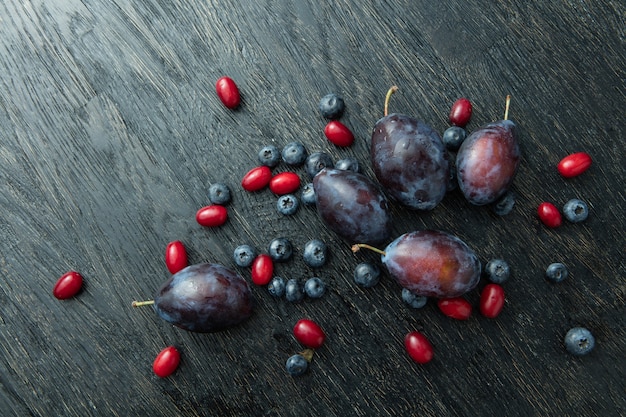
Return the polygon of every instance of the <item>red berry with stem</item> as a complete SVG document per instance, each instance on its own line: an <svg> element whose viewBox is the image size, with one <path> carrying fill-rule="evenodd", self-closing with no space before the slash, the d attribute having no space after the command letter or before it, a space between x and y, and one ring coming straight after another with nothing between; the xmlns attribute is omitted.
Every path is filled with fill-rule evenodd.
<svg viewBox="0 0 626 417"><path fill-rule="evenodd" d="M479 308L482 315L488 318L494 318L498 316L504 307L505 295L503 287L497 284L491 283L486 286L481 293Z"/></svg>
<svg viewBox="0 0 626 417"><path fill-rule="evenodd" d="M472 105L470 101L466 98L460 98L453 103L449 116L449 122L453 125L461 127L465 127L471 119L472 111Z"/></svg>
<svg viewBox="0 0 626 417"><path fill-rule="evenodd" d="M272 177L271 169L267 166L262 166L251 169L243 178L241 184L243 188L247 191L251 192L258 191L264 188L269 184Z"/></svg>
<svg viewBox="0 0 626 417"><path fill-rule="evenodd" d="M226 221L228 217L228 213L226 207L219 205L210 205L201 208L197 211L196 216L196 220L199 225L206 227L215 227L223 225Z"/></svg>
<svg viewBox="0 0 626 417"><path fill-rule="evenodd" d="M186 249L183 243L177 240L169 243L166 248L165 255L165 262L168 269L170 273L174 274L179 271L188 266L188 259Z"/></svg>
<svg viewBox="0 0 626 417"><path fill-rule="evenodd" d="M295 325L293 329L293 333L298 342L311 349L317 349L321 347L325 341L326 335L319 325L310 319L300 319Z"/></svg>
<svg viewBox="0 0 626 417"><path fill-rule="evenodd" d="M445 315L452 318L459 320L467 320L471 316L472 308L471 304L466 300L459 297L451 298L439 299L437 304L441 312Z"/></svg>
<svg viewBox="0 0 626 417"><path fill-rule="evenodd" d="M82 289L83 281L82 275L75 271L69 271L60 277L57 281L53 288L53 294L56 298L61 300L70 298L74 296Z"/></svg>
<svg viewBox="0 0 626 417"><path fill-rule="evenodd" d="M238 88L234 80L227 76L223 76L217 80L216 85L216 91L219 98L226 107L230 109L236 109L240 104L240 93Z"/></svg>
<svg viewBox="0 0 626 417"><path fill-rule="evenodd" d="M557 166L558 171L562 176L566 178L570 178L575 177L585 172L591 166L592 162L591 156L584 152L577 152L579 153L574 153L567 156L562 159Z"/></svg>
<svg viewBox="0 0 626 417"><path fill-rule="evenodd" d="M353 134L351 130L346 126L339 121L333 120L328 123L325 128L324 131L326 137L329 141L337 146L346 147L352 145L355 139Z"/></svg>
<svg viewBox="0 0 626 417"><path fill-rule="evenodd" d="M405 336L404 341L405 348L411 359L420 364L425 364L431 361L434 355L432 346L426 336L421 333L416 331L412 331Z"/></svg>
<svg viewBox="0 0 626 417"><path fill-rule="evenodd" d="M300 187L301 183L299 176L293 172L282 172L272 177L269 183L269 187L271 191L275 194L280 195L290 194L295 192Z"/></svg>
<svg viewBox="0 0 626 417"><path fill-rule="evenodd" d="M554 228L559 227L562 223L562 216L560 212L557 207L553 204L549 202L542 202L538 207L537 212L540 219L547 227Z"/></svg>
<svg viewBox="0 0 626 417"><path fill-rule="evenodd" d="M178 350L173 346L169 346L164 349L158 354L153 363L153 370L156 375L162 378L168 377L175 372L178 367L180 363L180 354Z"/></svg>
<svg viewBox="0 0 626 417"><path fill-rule="evenodd" d="M255 259L252 264L251 269L251 276L253 283L260 286L267 285L271 280L273 276L274 266L272 258L266 254L259 254Z"/></svg>

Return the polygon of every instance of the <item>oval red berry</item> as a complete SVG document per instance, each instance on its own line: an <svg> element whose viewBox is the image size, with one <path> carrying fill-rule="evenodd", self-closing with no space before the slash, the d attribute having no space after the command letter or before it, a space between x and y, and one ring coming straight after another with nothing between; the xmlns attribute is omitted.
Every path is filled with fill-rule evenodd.
<svg viewBox="0 0 626 417"><path fill-rule="evenodd" d="M83 280L82 275L75 271L69 271L60 277L55 284L53 288L53 295L58 299L67 299L72 297L76 295L82 288L83 284Z"/></svg>
<svg viewBox="0 0 626 417"><path fill-rule="evenodd" d="M293 333L298 342L307 347L313 349L319 349L323 344L326 337L324 332L318 324L309 319L300 319L295 325L293 329Z"/></svg>
<svg viewBox="0 0 626 417"><path fill-rule="evenodd" d="M260 190L266 187L270 182L272 178L272 174L270 168L267 166L260 166L252 169L244 176L241 183L243 188L247 191L251 192Z"/></svg>
<svg viewBox="0 0 626 417"><path fill-rule="evenodd" d="M181 241L173 241L168 244L166 248L165 255L165 262L168 269L170 273L174 274L179 271L188 266L188 259L186 249L184 245Z"/></svg>
<svg viewBox="0 0 626 417"><path fill-rule="evenodd" d="M537 212L540 219L547 227L554 228L559 227L562 223L562 216L560 212L557 207L553 204L548 202L542 202L538 207Z"/></svg>
<svg viewBox="0 0 626 417"><path fill-rule="evenodd" d="M269 183L269 187L272 192L278 195L290 194L296 191L300 187L301 183L299 176L295 173L291 172L282 172L272 177Z"/></svg>
<svg viewBox="0 0 626 417"><path fill-rule="evenodd" d="M332 143L338 146L342 147L346 147L352 145L355 139L353 134L351 130L346 126L339 121L333 120L328 123L325 128L324 132L327 139Z"/></svg>
<svg viewBox="0 0 626 417"><path fill-rule="evenodd" d="M504 307L505 295L503 287L494 283L486 285L481 294L479 308L482 315L488 318L494 318L498 316Z"/></svg>
<svg viewBox="0 0 626 417"><path fill-rule="evenodd" d="M255 259L252 264L251 271L251 276L253 283L260 286L267 285L271 280L273 276L274 266L272 258L266 254L259 254Z"/></svg>
<svg viewBox="0 0 626 417"><path fill-rule="evenodd" d="M557 167L558 171L563 177L570 178L575 177L583 173L588 170L592 163L592 159L587 153L583 152L578 152L567 156L560 161Z"/></svg>
<svg viewBox="0 0 626 417"><path fill-rule="evenodd" d="M469 122L471 118L472 112L472 104L468 99L464 98L460 98L453 103L449 116L449 122L453 125L461 127L465 127Z"/></svg>
<svg viewBox="0 0 626 417"><path fill-rule="evenodd" d="M180 363L180 354L178 350L173 346L169 346L164 349L158 354L153 363L153 370L156 375L162 378L168 377L175 372L178 367Z"/></svg>
<svg viewBox="0 0 626 417"><path fill-rule="evenodd" d="M228 213L226 207L219 205L210 205L201 208L197 211L196 216L196 220L201 226L208 227L215 227L223 225L226 221L228 217Z"/></svg>
<svg viewBox="0 0 626 417"><path fill-rule="evenodd" d="M459 297L454 297L456 298L439 299L437 304L441 312L445 315L452 318L459 320L467 320L471 315L472 307L470 303L463 298Z"/></svg>
<svg viewBox="0 0 626 417"><path fill-rule="evenodd" d="M421 364L425 364L431 361L434 355L433 347L427 338L422 333L415 331L406 334L404 341L405 348L410 357L416 362Z"/></svg>
<svg viewBox="0 0 626 417"><path fill-rule="evenodd" d="M240 103L240 93L238 88L235 82L230 77L224 76L217 80L216 85L216 91L219 98L226 107L230 109L234 109L238 107Z"/></svg>

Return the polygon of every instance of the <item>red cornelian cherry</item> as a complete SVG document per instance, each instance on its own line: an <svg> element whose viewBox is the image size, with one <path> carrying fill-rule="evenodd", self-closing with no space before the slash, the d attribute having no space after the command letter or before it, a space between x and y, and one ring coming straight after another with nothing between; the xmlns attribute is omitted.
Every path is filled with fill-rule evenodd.
<svg viewBox="0 0 626 417"><path fill-rule="evenodd" d="M317 349L321 347L325 341L326 335L319 325L310 319L300 319L295 325L293 329L293 333L298 342L307 347L313 349Z"/></svg>
<svg viewBox="0 0 626 417"><path fill-rule="evenodd" d="M228 213L226 207L219 205L209 205L199 209L196 214L196 220L199 225L206 227L215 227L223 225L226 221L228 217Z"/></svg>
<svg viewBox="0 0 626 417"><path fill-rule="evenodd" d="M554 228L559 227L562 223L562 216L558 208L553 204L549 202L542 202L538 207L537 212L540 219L547 227Z"/></svg>
<svg viewBox="0 0 626 417"><path fill-rule="evenodd" d="M177 240L169 243L166 248L165 255L165 262L168 269L170 273L174 274L179 271L188 266L188 258L186 249L183 243Z"/></svg>
<svg viewBox="0 0 626 417"><path fill-rule="evenodd" d="M467 125L471 118L472 112L472 105L470 101L466 98L460 98L453 103L449 116L449 122L453 125L458 126L463 128Z"/></svg>
<svg viewBox="0 0 626 417"><path fill-rule="evenodd" d="M272 178L272 174L271 170L268 166L262 165L264 166L259 166L252 169L244 176L241 183L243 188L247 191L254 192L262 189L266 187L270 182Z"/></svg>
<svg viewBox="0 0 626 417"><path fill-rule="evenodd" d="M426 336L421 333L416 331L412 331L405 336L404 341L405 348L411 359L420 364L425 364L431 361L434 355L433 348Z"/></svg>
<svg viewBox="0 0 626 417"><path fill-rule="evenodd" d="M472 308L471 304L463 298L459 297L452 298L446 298L438 300L437 304L441 312L445 315L452 318L459 320L467 320L471 316Z"/></svg>
<svg viewBox="0 0 626 417"><path fill-rule="evenodd" d="M562 176L566 178L570 178L575 177L583 173L588 170L592 163L592 160L590 155L584 152L577 152L579 153L574 153L567 156L562 159L557 166L558 171Z"/></svg>
<svg viewBox="0 0 626 417"><path fill-rule="evenodd" d="M162 378L168 377L175 372L178 367L180 363L180 354L178 350L173 346L169 346L164 349L158 354L153 363L153 370L156 375Z"/></svg>
<svg viewBox="0 0 626 417"><path fill-rule="evenodd" d="M352 145L355 139L353 134L351 130L346 126L337 120L333 120L328 123L324 129L324 133L326 137L329 141L337 146L344 147Z"/></svg>
<svg viewBox="0 0 626 417"><path fill-rule="evenodd" d="M82 275L75 271L69 271L60 277L57 281L53 288L53 294L56 298L61 300L70 298L74 296L82 289L83 281Z"/></svg>
<svg viewBox="0 0 626 417"><path fill-rule="evenodd" d="M271 280L273 276L274 266L272 258L266 254L259 254L255 259L252 264L251 269L251 274L252 282L257 285L262 286L267 285Z"/></svg>
<svg viewBox="0 0 626 417"><path fill-rule="evenodd" d="M290 194L295 192L299 188L301 184L300 177L296 173L292 172L282 172L272 177L269 183L269 187L271 191L275 194L280 195Z"/></svg>
<svg viewBox="0 0 626 417"><path fill-rule="evenodd" d="M504 307L505 299L505 295L503 287L497 284L492 283L485 286L481 293L479 305L479 309L482 315L488 318L494 318L498 316Z"/></svg>
<svg viewBox="0 0 626 417"><path fill-rule="evenodd" d="M216 85L216 91L219 98L226 107L230 109L236 109L240 104L240 93L238 88L234 80L227 76L223 76L217 80Z"/></svg>

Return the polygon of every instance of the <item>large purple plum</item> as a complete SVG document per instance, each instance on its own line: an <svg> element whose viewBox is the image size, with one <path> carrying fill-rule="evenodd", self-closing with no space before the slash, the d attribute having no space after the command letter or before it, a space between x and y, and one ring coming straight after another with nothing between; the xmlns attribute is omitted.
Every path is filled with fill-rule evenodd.
<svg viewBox="0 0 626 417"><path fill-rule="evenodd" d="M197 332L216 332L237 325L251 316L252 312L252 296L247 282L235 272L219 264L202 263L189 266L171 276L158 291L154 300L154 307L158 315L166 321L186 330Z"/></svg>
<svg viewBox="0 0 626 417"><path fill-rule="evenodd" d="M507 120L502 120L484 126L470 134L461 145L457 154L456 165L459 187L467 200L474 205L483 205L495 202L499 198L509 189L517 172L520 160L520 150L517 138L517 128L514 122Z"/></svg>
<svg viewBox="0 0 626 417"><path fill-rule="evenodd" d="M323 222L332 230L350 242L379 243L388 239L391 234L391 216L387 199L378 186L368 179L365 175L351 171L324 168L313 178L317 210Z"/></svg>

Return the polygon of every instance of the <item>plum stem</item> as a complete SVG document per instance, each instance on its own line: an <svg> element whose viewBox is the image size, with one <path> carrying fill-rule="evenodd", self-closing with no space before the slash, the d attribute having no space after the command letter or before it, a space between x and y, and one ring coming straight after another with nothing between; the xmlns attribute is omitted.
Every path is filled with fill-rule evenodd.
<svg viewBox="0 0 626 417"><path fill-rule="evenodd" d="M133 301L132 304L133 307L140 307L150 305L152 305L156 302L153 300L147 300L145 301Z"/></svg>
<svg viewBox="0 0 626 417"><path fill-rule="evenodd" d="M398 87L394 85L388 91L385 98L384 109L384 116L387 116L388 114L388 107L392 94L394 94L398 89Z"/></svg>
<svg viewBox="0 0 626 417"><path fill-rule="evenodd" d="M510 107L511 96L509 95L506 96L505 107L504 120L508 120L509 107Z"/></svg>
<svg viewBox="0 0 626 417"><path fill-rule="evenodd" d="M384 256L386 255L386 252L382 250L367 244L354 244L351 249L354 253L358 252L361 248L365 248L371 250Z"/></svg>

